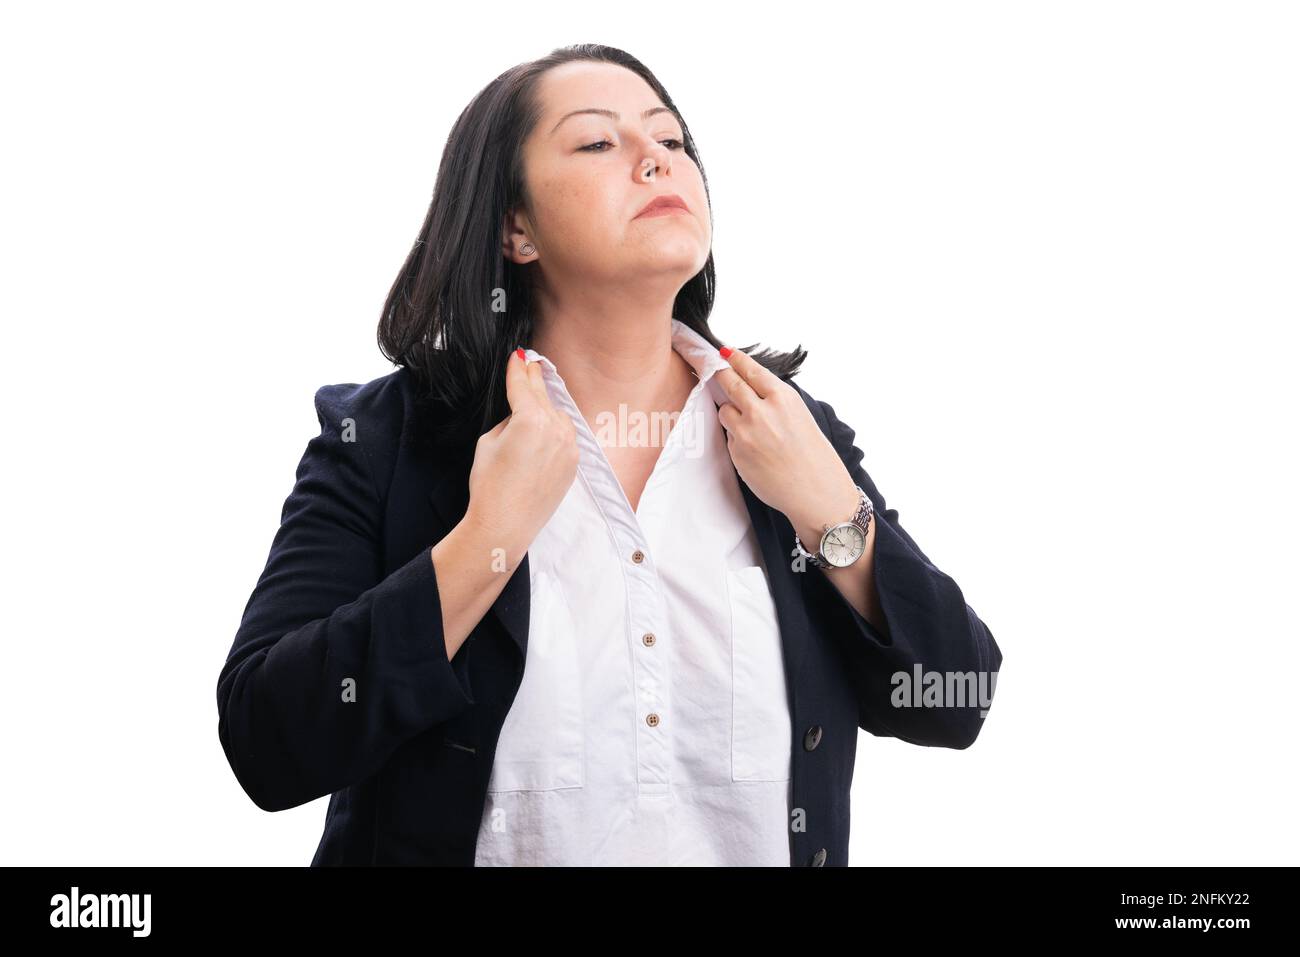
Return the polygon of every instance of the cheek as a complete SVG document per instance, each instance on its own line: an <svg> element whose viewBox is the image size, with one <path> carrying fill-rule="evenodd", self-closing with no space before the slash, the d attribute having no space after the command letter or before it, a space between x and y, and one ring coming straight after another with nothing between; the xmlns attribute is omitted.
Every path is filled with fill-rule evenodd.
<svg viewBox="0 0 1300 957"><path fill-rule="evenodd" d="M621 192L600 178L589 176L554 176L541 184L546 199L544 207L545 232L564 238L570 244L599 247L608 245L610 238L622 235L624 210L627 199L626 191Z"/></svg>
<svg viewBox="0 0 1300 957"><path fill-rule="evenodd" d="M682 194L687 197L692 209L707 228L710 218L708 199L701 176L696 168L692 164L691 169L689 192Z"/></svg>

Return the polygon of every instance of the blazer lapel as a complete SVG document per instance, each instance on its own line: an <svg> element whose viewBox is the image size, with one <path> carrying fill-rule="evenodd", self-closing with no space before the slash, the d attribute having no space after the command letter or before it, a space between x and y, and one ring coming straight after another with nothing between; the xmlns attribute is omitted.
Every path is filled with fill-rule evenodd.
<svg viewBox="0 0 1300 957"><path fill-rule="evenodd" d="M468 479L473 460L473 447L452 454L435 479L429 494L429 501L441 526L436 531L435 542L461 521L467 509L469 500ZM527 552L488 613L496 616L518 649L522 660L526 660L527 639L529 627L530 577Z"/></svg>
<svg viewBox="0 0 1300 957"><path fill-rule="evenodd" d="M791 568L792 555L788 554L783 542L789 541L793 552L793 528L783 515L759 499L736 471L736 478L747 506L768 574L780 629L788 683L792 689L798 677L806 646L809 623L804 608L800 580Z"/></svg>

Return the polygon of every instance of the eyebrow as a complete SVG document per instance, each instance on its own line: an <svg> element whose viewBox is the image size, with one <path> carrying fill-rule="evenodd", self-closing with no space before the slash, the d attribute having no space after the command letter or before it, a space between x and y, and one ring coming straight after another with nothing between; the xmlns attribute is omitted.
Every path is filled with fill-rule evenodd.
<svg viewBox="0 0 1300 957"><path fill-rule="evenodd" d="M554 133L564 121L573 116L583 114L595 114L608 117L616 121L620 120L620 114L613 110L594 108L585 108L566 113L555 125L549 133ZM661 106L644 110L640 117L644 120L659 113L668 113L677 115L667 107Z"/></svg>

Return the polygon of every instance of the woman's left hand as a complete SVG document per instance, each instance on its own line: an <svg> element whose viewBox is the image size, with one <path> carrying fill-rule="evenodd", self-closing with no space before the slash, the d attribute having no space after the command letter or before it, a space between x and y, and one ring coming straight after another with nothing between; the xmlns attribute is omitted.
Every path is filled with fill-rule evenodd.
<svg viewBox="0 0 1300 957"><path fill-rule="evenodd" d="M822 432L797 390L740 350L731 350L726 358L731 367L716 373L729 400L718 407L718 418L727 431L728 450L739 475L759 499L786 516L809 552L817 549L824 525L850 521L860 501L854 480L830 441Z"/></svg>

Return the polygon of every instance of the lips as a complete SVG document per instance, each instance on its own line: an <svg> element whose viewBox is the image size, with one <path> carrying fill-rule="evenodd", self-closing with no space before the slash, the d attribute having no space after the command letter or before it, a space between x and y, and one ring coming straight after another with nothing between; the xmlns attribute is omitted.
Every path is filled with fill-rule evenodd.
<svg viewBox="0 0 1300 957"><path fill-rule="evenodd" d="M635 218L639 218L657 211L678 210L689 212L689 208L681 197L676 194L664 194L653 199L640 210Z"/></svg>

